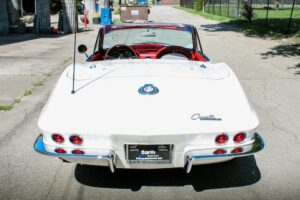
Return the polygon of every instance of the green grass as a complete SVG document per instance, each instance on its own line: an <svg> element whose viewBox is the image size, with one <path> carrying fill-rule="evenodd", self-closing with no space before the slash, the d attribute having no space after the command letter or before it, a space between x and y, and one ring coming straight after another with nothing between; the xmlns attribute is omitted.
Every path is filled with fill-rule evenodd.
<svg viewBox="0 0 300 200"><path fill-rule="evenodd" d="M34 84L35 87L42 86L43 84L43 80L37 80Z"/></svg>
<svg viewBox="0 0 300 200"><path fill-rule="evenodd" d="M217 5L213 8L213 6L206 6L206 12L198 12L192 9L184 8L178 6L174 6L175 8L180 9L186 11L190 13L197 14L206 18L221 22L221 23L238 27L248 35L277 38L289 37L296 41L300 41L300 7L296 7L293 13L293 20L291 24L290 30L289 34L287 31L291 8L287 8L276 10L269 10L268 19L268 23L266 27L266 10L261 7L254 7L255 16L250 24L241 17L236 17L237 13L235 4L229 6L229 11L227 4L222 4L221 6Z"/></svg>
<svg viewBox="0 0 300 200"><path fill-rule="evenodd" d="M297 33L293 38L294 41L300 43L300 33Z"/></svg>
<svg viewBox="0 0 300 200"><path fill-rule="evenodd" d="M14 103L17 104L21 103L21 99L20 98L16 98L15 100L14 98Z"/></svg>
<svg viewBox="0 0 300 200"><path fill-rule="evenodd" d="M73 58L70 56L66 56L68 57L64 57L61 63L61 65L65 64L71 60Z"/></svg>
<svg viewBox="0 0 300 200"><path fill-rule="evenodd" d="M228 17L216 15L211 14L206 12L198 11L192 10L194 9L185 8L178 6L172 6L177 9L178 9L194 14L202 16L206 18L207 19L216 20L214 21L226 22L231 20Z"/></svg>
<svg viewBox="0 0 300 200"><path fill-rule="evenodd" d="M32 94L32 89L28 89L30 90L26 90L23 95L26 96L28 96Z"/></svg>
<svg viewBox="0 0 300 200"><path fill-rule="evenodd" d="M14 107L11 105L0 105L0 110L4 111L8 111L12 109Z"/></svg>

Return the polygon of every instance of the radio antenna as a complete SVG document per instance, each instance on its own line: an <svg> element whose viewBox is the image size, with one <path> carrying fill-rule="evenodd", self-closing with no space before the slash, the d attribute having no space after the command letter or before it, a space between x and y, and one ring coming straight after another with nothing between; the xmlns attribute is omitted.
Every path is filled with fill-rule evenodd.
<svg viewBox="0 0 300 200"><path fill-rule="evenodd" d="M73 0L74 12L74 20L73 24L74 30L74 45L73 62L73 70L72 85L72 89L71 94L74 94L75 92L75 69L76 53L76 42L77 26L77 1L75 0Z"/></svg>

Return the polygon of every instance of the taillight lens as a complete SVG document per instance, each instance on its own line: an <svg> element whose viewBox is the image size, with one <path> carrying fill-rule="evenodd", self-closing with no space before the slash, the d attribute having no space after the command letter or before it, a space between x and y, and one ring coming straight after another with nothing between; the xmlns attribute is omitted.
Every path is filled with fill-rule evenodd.
<svg viewBox="0 0 300 200"><path fill-rule="evenodd" d="M79 136L78 135L74 135L70 137L70 142L75 145L81 145L83 143L83 139Z"/></svg>
<svg viewBox="0 0 300 200"><path fill-rule="evenodd" d="M83 151L79 149L75 149L77 150L73 150L72 153L73 154L85 154L84 151Z"/></svg>
<svg viewBox="0 0 300 200"><path fill-rule="evenodd" d="M233 153L242 153L243 152L243 148L242 147L238 147L234 149L230 152Z"/></svg>
<svg viewBox="0 0 300 200"><path fill-rule="evenodd" d="M218 150L214 151L214 154L225 154L226 152L226 150L222 149L216 149Z"/></svg>
<svg viewBox="0 0 300 200"><path fill-rule="evenodd" d="M60 143L60 144L64 142L64 137L59 134L52 134L52 137L53 141L57 142L55 143Z"/></svg>
<svg viewBox="0 0 300 200"><path fill-rule="evenodd" d="M221 134L217 136L215 140L216 143L219 144L225 144L228 140L228 136L225 134Z"/></svg>
<svg viewBox="0 0 300 200"><path fill-rule="evenodd" d="M244 141L246 137L246 134L244 133L239 133L235 135L233 140L234 140L235 143L240 143Z"/></svg>
<svg viewBox="0 0 300 200"><path fill-rule="evenodd" d="M67 152L62 148L57 148L56 147L55 152L61 154L65 154Z"/></svg>

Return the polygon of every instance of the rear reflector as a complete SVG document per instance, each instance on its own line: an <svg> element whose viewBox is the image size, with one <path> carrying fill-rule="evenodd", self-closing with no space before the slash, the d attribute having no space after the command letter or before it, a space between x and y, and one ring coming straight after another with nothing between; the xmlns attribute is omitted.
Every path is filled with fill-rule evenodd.
<svg viewBox="0 0 300 200"><path fill-rule="evenodd" d="M60 143L60 144L64 142L64 140L63 136L62 136L59 134L52 134L52 137L53 141L57 142L55 143Z"/></svg>
<svg viewBox="0 0 300 200"><path fill-rule="evenodd" d="M228 136L225 134L221 134L217 136L215 140L216 143L219 144L225 144L228 140Z"/></svg>
<svg viewBox="0 0 300 200"><path fill-rule="evenodd" d="M242 153L243 152L243 148L242 147L238 147L234 149L230 152L233 153L235 154L236 153Z"/></svg>
<svg viewBox="0 0 300 200"><path fill-rule="evenodd" d="M79 136L78 135L74 135L70 137L70 142L75 145L81 145L83 143L83 139Z"/></svg>
<svg viewBox="0 0 300 200"><path fill-rule="evenodd" d="M226 150L222 149L216 149L218 150L214 151L214 154L225 154L226 152Z"/></svg>
<svg viewBox="0 0 300 200"><path fill-rule="evenodd" d="M75 150L74 151L73 149L72 154L84 154L84 151L77 149Z"/></svg>
<svg viewBox="0 0 300 200"><path fill-rule="evenodd" d="M241 132L241 133L236 134L234 137L234 139L233 139L235 143L239 143L245 140L246 136L246 134Z"/></svg>
<svg viewBox="0 0 300 200"><path fill-rule="evenodd" d="M67 152L63 149L61 148L57 148L56 147L55 152L61 154L65 154Z"/></svg>

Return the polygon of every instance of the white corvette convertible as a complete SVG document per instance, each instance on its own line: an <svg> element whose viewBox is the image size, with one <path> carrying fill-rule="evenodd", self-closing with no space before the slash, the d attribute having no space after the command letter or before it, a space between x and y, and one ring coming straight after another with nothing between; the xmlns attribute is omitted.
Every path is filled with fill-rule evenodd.
<svg viewBox="0 0 300 200"><path fill-rule="evenodd" d="M37 139L34 145L36 151L43 154L58 157L65 161L90 165L108 166L113 173L116 168L152 169L157 168L184 168L188 174L191 170L193 165L214 163L227 161L236 157L251 155L263 149L264 143L257 131L259 120L233 71L224 63L212 64L203 52L197 31L194 26L185 24L162 24L148 23L146 24L130 24L107 26L100 28L92 55L87 58L87 62L66 68L59 79L52 93L39 118L38 125L42 133ZM86 46L80 45L78 49L82 54L87 50Z"/></svg>

